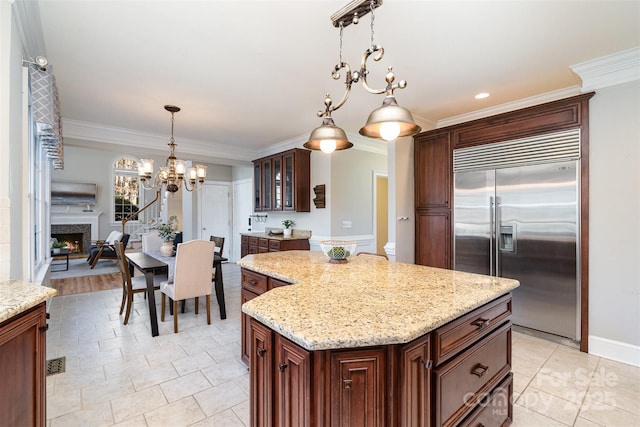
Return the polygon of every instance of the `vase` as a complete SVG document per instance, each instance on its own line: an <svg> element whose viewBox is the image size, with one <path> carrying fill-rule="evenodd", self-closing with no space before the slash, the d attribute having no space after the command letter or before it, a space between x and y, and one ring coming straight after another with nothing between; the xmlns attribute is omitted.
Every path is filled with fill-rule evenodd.
<svg viewBox="0 0 640 427"><path fill-rule="evenodd" d="M286 228L283 231L284 238L285 237L291 237L292 233L292 229Z"/></svg>
<svg viewBox="0 0 640 427"><path fill-rule="evenodd" d="M160 248L160 252L162 256L169 257L173 256L174 247L173 246L173 241L164 241L161 247Z"/></svg>

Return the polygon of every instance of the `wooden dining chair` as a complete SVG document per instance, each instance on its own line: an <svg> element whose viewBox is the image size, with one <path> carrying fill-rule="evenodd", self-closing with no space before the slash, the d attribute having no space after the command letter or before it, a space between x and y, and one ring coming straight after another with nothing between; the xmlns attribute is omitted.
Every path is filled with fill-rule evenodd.
<svg viewBox="0 0 640 427"><path fill-rule="evenodd" d="M122 285L123 291L121 305L119 314L122 315L126 305L125 317L123 322L124 326L128 324L134 294L146 292L146 276L136 276L132 277L130 271L129 264L125 256L125 246L123 242L118 242L116 241L114 245L117 256L117 264L122 277ZM160 283L167 280L167 274L162 275L154 275L154 289L160 289Z"/></svg>
<svg viewBox="0 0 640 427"><path fill-rule="evenodd" d="M174 333L178 333L178 301L195 298L195 313L198 314L198 296L206 296L207 324L211 324L211 294L212 290L211 281L211 266L213 265L215 245L213 241L199 240L194 240L184 243L178 244L175 262L173 281L162 281L160 289L161 293L161 321L164 321L166 308L166 296L173 300Z"/></svg>

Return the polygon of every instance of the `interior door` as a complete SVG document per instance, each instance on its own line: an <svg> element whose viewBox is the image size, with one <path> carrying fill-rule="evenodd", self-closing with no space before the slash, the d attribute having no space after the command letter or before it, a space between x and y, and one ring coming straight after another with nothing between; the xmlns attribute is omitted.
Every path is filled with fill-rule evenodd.
<svg viewBox="0 0 640 427"><path fill-rule="evenodd" d="M454 182L454 270L489 275L495 274L493 266L494 243L493 234L493 206L495 202L495 171L468 171L455 173Z"/></svg>
<svg viewBox="0 0 640 427"><path fill-rule="evenodd" d="M199 238L205 240L209 240L210 236L218 236L226 238L223 250L223 256L228 258L228 255L232 249L234 243L231 241L230 200L230 183L225 183L205 182L201 191L202 193L200 208L200 221L201 225Z"/></svg>
<svg viewBox="0 0 640 427"><path fill-rule="evenodd" d="M252 195L252 183L249 178L248 180L235 181L233 184L233 234L232 239L234 243L232 252L230 252L231 256L230 261L240 260L241 256L241 242L240 233L251 231L248 221L250 216L253 212L251 199Z"/></svg>

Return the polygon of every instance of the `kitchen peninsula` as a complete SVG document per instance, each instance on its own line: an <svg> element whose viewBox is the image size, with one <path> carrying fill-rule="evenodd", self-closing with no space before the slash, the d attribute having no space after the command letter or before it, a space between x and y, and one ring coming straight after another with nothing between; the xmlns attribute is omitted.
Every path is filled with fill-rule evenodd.
<svg viewBox="0 0 640 427"><path fill-rule="evenodd" d="M408 426L476 424L508 425L512 418L511 332L511 291L519 285L518 281L395 262L372 256L352 256L347 264L330 264L321 252L291 251L246 256L237 262L242 268L242 290L251 289L262 294L243 304L242 311L252 319L243 322L243 347L248 346L251 387L251 425L331 426L346 425Z"/></svg>
<svg viewBox="0 0 640 427"><path fill-rule="evenodd" d="M51 288L17 280L0 281L0 385L0 426L29 425L45 426L46 421L45 410L46 406L45 399L46 388L45 384L46 342L45 334L47 329L45 304L46 300L56 295L57 291Z"/></svg>

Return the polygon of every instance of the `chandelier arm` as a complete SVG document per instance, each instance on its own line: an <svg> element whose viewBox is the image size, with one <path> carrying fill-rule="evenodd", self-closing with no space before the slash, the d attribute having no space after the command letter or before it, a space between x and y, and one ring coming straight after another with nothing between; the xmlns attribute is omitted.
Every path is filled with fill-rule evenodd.
<svg viewBox="0 0 640 427"><path fill-rule="evenodd" d="M327 103L325 99L326 111L322 114L317 114L320 116L331 117L331 113L344 105L349 97L352 86L353 83L357 83L359 77L358 73L352 73L351 69L348 63L343 62L336 65L332 74L332 77L336 80L340 78L340 70L345 69L345 91L341 100L337 104L333 105L332 102ZM327 94L327 98L330 99Z"/></svg>
<svg viewBox="0 0 640 427"><path fill-rule="evenodd" d="M380 61L384 54L384 48L379 45L373 45L366 50L363 56L361 64L360 74L362 78L362 83L364 88L370 93L375 94L379 94L388 93L389 89L389 85L384 89L374 89L369 86L367 80L367 76L369 72L367 69L366 63L370 56L375 53L374 61ZM394 91L391 89L391 93Z"/></svg>

